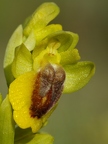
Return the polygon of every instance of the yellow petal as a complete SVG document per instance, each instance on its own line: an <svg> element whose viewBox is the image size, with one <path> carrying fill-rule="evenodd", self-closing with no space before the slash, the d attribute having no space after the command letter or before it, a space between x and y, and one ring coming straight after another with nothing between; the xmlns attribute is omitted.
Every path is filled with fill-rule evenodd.
<svg viewBox="0 0 108 144"><path fill-rule="evenodd" d="M15 122L19 125L18 126L22 128L23 129L31 127L32 131L33 132L37 132L42 126L42 120L41 119L33 118L30 116L28 107L27 106L23 107L21 110L15 111L14 112L14 116L13 114Z"/></svg>
<svg viewBox="0 0 108 144"><path fill-rule="evenodd" d="M33 90L33 86L35 81L36 74L33 72L28 72L20 76L11 83L9 89L9 98L11 103L14 110L20 110L23 106L27 105L30 106L31 99L30 97L32 93Z"/></svg>
<svg viewBox="0 0 108 144"><path fill-rule="evenodd" d="M31 118L29 107L30 109L31 101L31 97L33 90L34 83L36 78L36 76L35 72L31 72L33 71L29 72L28 72L20 76L11 83L9 90L9 98L11 103L14 110L13 115L14 119L18 126L24 129L30 127L31 127L33 132L35 132L39 130L41 128L42 124L42 120L37 118L38 117L33 118L32 116Z"/></svg>

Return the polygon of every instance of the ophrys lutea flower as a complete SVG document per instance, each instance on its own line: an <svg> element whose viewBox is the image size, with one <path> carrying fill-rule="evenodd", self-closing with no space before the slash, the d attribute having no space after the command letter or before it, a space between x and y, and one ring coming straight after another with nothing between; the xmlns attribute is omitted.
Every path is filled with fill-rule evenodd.
<svg viewBox="0 0 108 144"><path fill-rule="evenodd" d="M56 107L59 99L62 93L68 93L73 92L83 87L90 79L94 73L94 64L91 62L78 62L80 58L76 45L78 41L78 35L74 33L62 30L62 26L58 24L53 24L47 25L59 12L59 8L53 3L45 3L40 6L30 18L25 22L24 26L20 25L16 30L12 36L7 47L4 64L5 72L7 80L9 87L9 99L13 109L13 113L14 119L17 125L22 128L27 128L31 127L33 132L36 132L46 123L47 119Z"/></svg>
<svg viewBox="0 0 108 144"><path fill-rule="evenodd" d="M20 76L15 80L11 83L9 90L9 95L10 101L13 107L14 111L14 118L17 124L22 128L26 128L31 127L33 132L35 132L41 128L43 124L44 124L54 108L61 94L63 89L63 85L65 78L65 71L60 67L62 66L47 64L40 70L37 73L33 71L29 72L26 73Z"/></svg>

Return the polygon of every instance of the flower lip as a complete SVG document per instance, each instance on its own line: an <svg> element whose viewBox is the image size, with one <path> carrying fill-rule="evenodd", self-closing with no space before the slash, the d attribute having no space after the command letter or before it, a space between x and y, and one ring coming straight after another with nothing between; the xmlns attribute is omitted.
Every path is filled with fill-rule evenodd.
<svg viewBox="0 0 108 144"><path fill-rule="evenodd" d="M63 84L65 80L65 71L60 67L62 66L48 64L43 68L41 69L37 75L36 82L35 80L34 88L31 99L32 103L29 109L30 109L30 113L31 117L36 118L34 117L40 118L51 109L53 105L57 102L60 97L61 94L63 90Z"/></svg>

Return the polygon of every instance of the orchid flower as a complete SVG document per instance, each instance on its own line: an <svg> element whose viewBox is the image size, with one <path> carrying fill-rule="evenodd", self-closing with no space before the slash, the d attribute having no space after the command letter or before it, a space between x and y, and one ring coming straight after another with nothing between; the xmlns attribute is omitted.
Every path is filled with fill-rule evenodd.
<svg viewBox="0 0 108 144"><path fill-rule="evenodd" d="M59 12L59 8L56 4L51 2L41 4L32 15L28 18L26 20L23 25L19 25L12 35L8 43L6 50L4 61L4 70L9 91L6 99L2 102L1 107L0 123L3 131L10 129L12 133L10 134L13 141L15 132L19 131L20 134L23 130L32 131L32 135L35 137L27 144L33 144L35 138L38 142L40 136L39 144L41 144L43 140L43 135L48 141L49 139L49 144L53 142L53 138L49 135L45 134L36 134L42 127L46 125L48 119L57 106L60 98L62 94L67 93L71 93L80 89L87 84L93 75L95 71L95 67L93 63L89 61L80 61L80 56L77 48L76 48L79 38L78 34L68 31L63 31L61 24L51 24L50 22L57 16ZM2 118L3 113L3 109L5 114L7 111L10 116L7 116L9 120L5 125L11 125L10 127L8 126L5 128L2 127L4 116ZM0 133L2 139L7 142L5 138ZM6 109L3 108L7 105ZM7 135L9 136L9 132ZM15 142L11 142L11 144ZM48 142L44 142L44 144ZM17 142L17 135L16 140Z"/></svg>

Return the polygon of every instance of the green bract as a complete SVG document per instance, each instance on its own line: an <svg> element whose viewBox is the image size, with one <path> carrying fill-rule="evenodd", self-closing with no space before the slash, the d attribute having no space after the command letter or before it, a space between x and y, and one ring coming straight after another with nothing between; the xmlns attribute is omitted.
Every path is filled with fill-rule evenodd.
<svg viewBox="0 0 108 144"><path fill-rule="evenodd" d="M14 131L15 127L14 126L14 122L12 114L12 109L9 101L8 96L3 101L0 107L0 143L3 144L14 144Z"/></svg>
<svg viewBox="0 0 108 144"><path fill-rule="evenodd" d="M27 129L23 130L18 127L16 127L15 140L15 144L53 144L54 138L50 135L46 133L41 133L33 134L31 131L31 129Z"/></svg>
<svg viewBox="0 0 108 144"><path fill-rule="evenodd" d="M14 132L15 134L15 144L25 143L30 144L53 144L53 139L49 134L36 133L40 128L46 124L48 118L53 111L56 107L58 103L61 93L70 93L78 90L87 84L93 75L95 71L95 67L93 63L88 61L80 61L80 56L77 48L76 48L79 38L78 34L68 31L63 31L61 24L48 24L59 14L59 7L54 3L50 2L46 2L36 9L36 11L27 19L23 25L19 25L12 35L8 43L6 50L4 61L4 70L6 78L7 83L9 87L9 95L2 103L2 98L0 94L0 139L3 144L7 143L12 144L14 143ZM15 129L14 121L15 121L18 126ZM53 103L52 100L56 100ZM35 107L34 104L38 104ZM30 127L34 133L32 133ZM10 108L12 104L12 109ZM13 122L13 117L15 118ZM21 128L26 129L22 130ZM24 118L26 121L25 123Z"/></svg>

